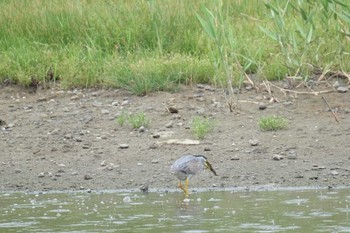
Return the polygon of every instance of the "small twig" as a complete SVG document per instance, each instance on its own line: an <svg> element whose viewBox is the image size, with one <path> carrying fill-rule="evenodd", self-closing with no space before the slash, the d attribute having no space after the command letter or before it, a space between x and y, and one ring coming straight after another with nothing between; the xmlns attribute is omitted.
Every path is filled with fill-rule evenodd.
<svg viewBox="0 0 350 233"><path fill-rule="evenodd" d="M334 111L326 100L323 96L321 96L324 101L330 110L333 115L335 119L338 124L340 123Z"/></svg>
<svg viewBox="0 0 350 233"><path fill-rule="evenodd" d="M259 87L258 89L257 85L255 85L255 84L245 72L244 73L245 77L247 80L252 86L256 91L257 93L259 91Z"/></svg>
<svg viewBox="0 0 350 233"><path fill-rule="evenodd" d="M269 86L270 85L278 89L285 94L289 92L291 93L300 94L312 94L317 96L318 94L334 92L334 90L316 91L318 92L314 91L309 92L297 91L291 90L283 88L280 87L269 82Z"/></svg>

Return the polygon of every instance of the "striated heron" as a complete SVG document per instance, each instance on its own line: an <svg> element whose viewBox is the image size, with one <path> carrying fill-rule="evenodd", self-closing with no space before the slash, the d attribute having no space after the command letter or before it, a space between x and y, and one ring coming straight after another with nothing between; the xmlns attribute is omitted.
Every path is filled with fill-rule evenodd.
<svg viewBox="0 0 350 233"><path fill-rule="evenodd" d="M184 155L174 162L170 169L170 172L176 176L179 180L179 184L178 187L183 191L186 196L188 196L188 185L189 181L188 180L190 177L195 175L202 171L202 170L207 169L214 173L214 175L217 175L216 171L214 170L212 166L208 161L206 157L202 155ZM185 181L185 187L182 186L181 181Z"/></svg>

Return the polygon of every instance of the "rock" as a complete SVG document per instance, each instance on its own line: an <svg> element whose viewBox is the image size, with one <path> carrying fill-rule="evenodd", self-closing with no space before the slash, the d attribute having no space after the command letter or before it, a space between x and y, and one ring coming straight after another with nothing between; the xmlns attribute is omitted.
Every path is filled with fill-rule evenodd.
<svg viewBox="0 0 350 233"><path fill-rule="evenodd" d="M84 149L89 149L90 147L90 145L88 144L83 144L82 147Z"/></svg>
<svg viewBox="0 0 350 233"><path fill-rule="evenodd" d="M170 106L166 108L169 112L175 114L173 113L178 113L179 112L178 109L172 106Z"/></svg>
<svg viewBox="0 0 350 233"><path fill-rule="evenodd" d="M205 149L204 147L204 151L211 151L211 148L206 147Z"/></svg>
<svg viewBox="0 0 350 233"><path fill-rule="evenodd" d="M283 159L284 157L283 156L278 154L274 154L272 157L272 159L278 161Z"/></svg>
<svg viewBox="0 0 350 233"><path fill-rule="evenodd" d="M167 140L166 143L167 144L171 144L186 145L199 145L200 143L200 141L199 140L183 139L169 139L171 140Z"/></svg>
<svg viewBox="0 0 350 233"><path fill-rule="evenodd" d="M160 138L160 134L156 133L157 134L153 134L152 137L155 138Z"/></svg>
<svg viewBox="0 0 350 233"><path fill-rule="evenodd" d="M119 147L121 149L125 149L129 148L129 145L127 144L120 144Z"/></svg>
<svg viewBox="0 0 350 233"><path fill-rule="evenodd" d="M141 126L138 130L139 133L142 133L146 131L145 127L143 126Z"/></svg>
<svg viewBox="0 0 350 233"><path fill-rule="evenodd" d="M15 169L14 172L17 173L21 173L23 171L19 169Z"/></svg>
<svg viewBox="0 0 350 233"><path fill-rule="evenodd" d="M338 80L334 82L333 87L336 88L340 87L340 84Z"/></svg>
<svg viewBox="0 0 350 233"><path fill-rule="evenodd" d="M107 166L107 163L104 159L102 162L101 160L100 166Z"/></svg>
<svg viewBox="0 0 350 233"><path fill-rule="evenodd" d="M169 122L164 126L167 128L172 128L174 123L175 122L171 121Z"/></svg>
<svg viewBox="0 0 350 233"><path fill-rule="evenodd" d="M235 156L233 157L231 157L230 160L239 160L239 157Z"/></svg>
<svg viewBox="0 0 350 233"><path fill-rule="evenodd" d="M331 173L331 175L335 176L340 174L335 170L333 170L329 173Z"/></svg>
<svg viewBox="0 0 350 233"><path fill-rule="evenodd" d="M42 172L38 174L38 178L41 178L45 177L45 173L43 172Z"/></svg>
<svg viewBox="0 0 350 233"><path fill-rule="evenodd" d="M143 184L140 188L141 191L144 192L148 192L149 188L148 184Z"/></svg>
<svg viewBox="0 0 350 233"><path fill-rule="evenodd" d="M267 107L267 105L263 103L259 103L259 110L265 110Z"/></svg>
<svg viewBox="0 0 350 233"><path fill-rule="evenodd" d="M101 104L103 103L99 102L96 101L92 103L92 106L96 107L100 107L103 105Z"/></svg>
<svg viewBox="0 0 350 233"><path fill-rule="evenodd" d="M289 151L288 152L287 159L293 160L297 159L297 154L295 150L291 150Z"/></svg>
<svg viewBox="0 0 350 233"><path fill-rule="evenodd" d="M125 106L129 104L129 101L128 100L124 100L121 104L123 106Z"/></svg>
<svg viewBox="0 0 350 233"><path fill-rule="evenodd" d="M123 198L123 202L126 203L130 203L132 201L130 197L128 196L127 196Z"/></svg>
<svg viewBox="0 0 350 233"><path fill-rule="evenodd" d="M102 114L106 115L110 113L110 111L106 109L102 109L101 112Z"/></svg>
<svg viewBox="0 0 350 233"><path fill-rule="evenodd" d="M159 162L159 160L158 159L154 159L150 162L153 164L158 164Z"/></svg>
<svg viewBox="0 0 350 233"><path fill-rule="evenodd" d="M114 101L110 104L113 106L118 106L119 102L118 101Z"/></svg>
<svg viewBox="0 0 350 233"><path fill-rule="evenodd" d="M85 175L84 176L84 180L89 180L93 179L91 175L87 174Z"/></svg>
<svg viewBox="0 0 350 233"><path fill-rule="evenodd" d="M155 143L154 143L150 145L149 148L150 149L154 149L158 148L158 145Z"/></svg>
<svg viewBox="0 0 350 233"><path fill-rule="evenodd" d="M254 139L250 139L249 142L251 146L257 146L259 144L258 140Z"/></svg>
<svg viewBox="0 0 350 233"><path fill-rule="evenodd" d="M339 86L336 90L338 91L336 92L342 93L346 93L348 91L348 87L343 86Z"/></svg>
<svg viewBox="0 0 350 233"><path fill-rule="evenodd" d="M72 139L74 137L70 134L66 134L64 137L64 139Z"/></svg>

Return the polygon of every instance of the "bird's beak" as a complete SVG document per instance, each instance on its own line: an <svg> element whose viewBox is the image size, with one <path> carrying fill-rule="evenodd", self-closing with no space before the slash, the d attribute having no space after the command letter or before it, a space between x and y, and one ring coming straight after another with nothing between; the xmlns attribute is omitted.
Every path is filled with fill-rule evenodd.
<svg viewBox="0 0 350 233"><path fill-rule="evenodd" d="M217 175L217 174L215 170L213 168L211 164L207 161L205 163L206 168L213 172L216 177Z"/></svg>

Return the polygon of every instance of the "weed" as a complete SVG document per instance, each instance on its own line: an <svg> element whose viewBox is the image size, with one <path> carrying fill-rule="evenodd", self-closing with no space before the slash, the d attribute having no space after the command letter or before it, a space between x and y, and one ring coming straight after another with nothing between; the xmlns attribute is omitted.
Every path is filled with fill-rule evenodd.
<svg viewBox="0 0 350 233"><path fill-rule="evenodd" d="M140 128L142 126L146 127L149 126L150 121L143 112L136 113L132 114L128 114L125 112L121 112L123 113L116 118L117 123L121 126L125 125L126 122L128 122L130 126L134 129Z"/></svg>
<svg viewBox="0 0 350 233"><path fill-rule="evenodd" d="M267 117L262 117L260 118L258 123L261 130L264 131L275 131L283 129L287 127L288 122L285 118L278 116L265 116Z"/></svg>
<svg viewBox="0 0 350 233"><path fill-rule="evenodd" d="M129 115L127 120L133 129L136 129L141 127L142 126L147 127L149 125L150 121L143 112L139 112L141 113L137 113Z"/></svg>
<svg viewBox="0 0 350 233"><path fill-rule="evenodd" d="M209 118L197 117L199 116L195 117L194 117L191 124L191 130L195 137L196 137L199 139L204 139L206 135L212 131L214 124L213 120Z"/></svg>
<svg viewBox="0 0 350 233"><path fill-rule="evenodd" d="M124 112L122 112L122 114L118 116L116 120L119 125L122 126L124 125L128 117L126 113Z"/></svg>

